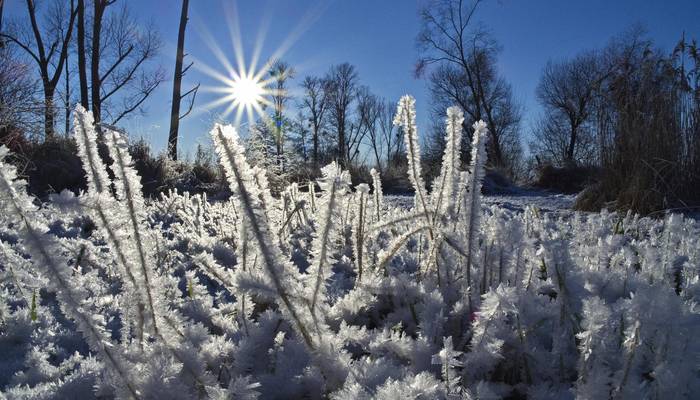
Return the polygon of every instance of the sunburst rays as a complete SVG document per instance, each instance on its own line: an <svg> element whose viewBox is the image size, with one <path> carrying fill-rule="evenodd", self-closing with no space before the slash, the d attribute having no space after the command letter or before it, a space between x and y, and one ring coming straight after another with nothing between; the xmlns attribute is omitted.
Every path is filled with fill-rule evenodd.
<svg viewBox="0 0 700 400"><path fill-rule="evenodd" d="M265 109L272 104L270 98L276 94L273 87L274 78L269 76L269 71L274 61L280 59L286 52L313 23L321 14L326 7L320 5L309 10L297 25L261 66L257 66L261 58L264 40L269 26L269 15L263 16L256 38L249 64L246 60L239 22L239 15L235 2L226 2L224 6L224 14L234 57L228 57L203 23L195 24L199 35L216 60L220 64L220 68L215 68L194 57L194 68L217 81L214 85L202 86L202 91L217 95L215 99L197 107L196 114L215 111L224 121L234 114L233 124L239 127L244 117L251 123L265 114Z"/></svg>

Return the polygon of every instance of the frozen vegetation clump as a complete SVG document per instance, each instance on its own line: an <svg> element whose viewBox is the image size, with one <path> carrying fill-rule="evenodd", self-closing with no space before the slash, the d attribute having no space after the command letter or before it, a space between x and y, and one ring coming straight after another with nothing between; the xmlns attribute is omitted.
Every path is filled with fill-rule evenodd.
<svg viewBox="0 0 700 400"><path fill-rule="evenodd" d="M697 222L672 214L661 221L611 213L558 216L530 207L521 213L481 205L481 188L486 160L487 130L483 121L473 125L471 165L462 171L458 157L464 118L458 107L446 110L446 145L440 174L429 191L422 176L413 97L404 96L399 103L395 121L405 135L409 177L416 193L410 211L384 203L379 174L372 170L372 185L351 186L349 173L333 162L324 168L322 178L308 185L292 184L277 197L271 196L265 171L249 165L240 139L234 127L217 125L210 132L233 194L229 202L209 202L205 195L169 193L157 201L145 201L124 134L104 126L100 131L110 159L98 155L98 137L90 113L77 107L74 132L89 190L75 197L65 192L44 205L29 197L13 166L0 161L0 396L9 399L111 398L128 399L306 399L688 399L700 392L700 228Z"/></svg>

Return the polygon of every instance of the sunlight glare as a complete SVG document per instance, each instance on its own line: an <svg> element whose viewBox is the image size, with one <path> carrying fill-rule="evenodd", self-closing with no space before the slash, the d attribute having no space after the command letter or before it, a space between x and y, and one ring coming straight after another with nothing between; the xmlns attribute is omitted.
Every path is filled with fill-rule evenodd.
<svg viewBox="0 0 700 400"><path fill-rule="evenodd" d="M265 108L272 105L269 96L274 96L276 92L270 86L275 79L266 77L273 62L282 58L286 52L299 38L321 15L327 6L320 3L307 11L297 26L288 34L283 42L272 54L262 66L257 66L270 19L269 15L264 18L253 47L253 53L248 66L245 59L237 7L235 2L224 2L224 11L233 51L233 60L230 59L230 55L222 50L218 42L208 30L204 22L195 17L195 27L204 43L209 49L214 57L221 65L224 71L219 71L193 56L195 68L217 81L216 85L203 85L201 91L218 94L214 99L198 107L195 114L211 111L222 106L225 108L219 116L223 119L234 113L233 125L239 127L244 115L249 123L254 123L256 118L264 116Z"/></svg>
<svg viewBox="0 0 700 400"><path fill-rule="evenodd" d="M234 80L230 88L232 96L237 105L248 106L253 106L263 101L263 97L265 90L261 82L249 77L241 77L241 78Z"/></svg>

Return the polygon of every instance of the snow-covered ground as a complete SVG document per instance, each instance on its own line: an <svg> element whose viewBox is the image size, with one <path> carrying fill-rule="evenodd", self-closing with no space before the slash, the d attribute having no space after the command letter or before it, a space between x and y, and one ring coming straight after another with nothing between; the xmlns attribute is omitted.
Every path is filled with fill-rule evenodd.
<svg viewBox="0 0 700 400"><path fill-rule="evenodd" d="M482 198L484 206L497 205L507 210L515 212L523 212L528 205L532 205L538 207L541 212L548 213L552 212L564 214L570 213L575 199L575 195L557 194L544 191L528 190L520 190L513 194L501 195L487 195ZM388 204L405 209L410 209L413 205L413 196L390 195L385 197Z"/></svg>

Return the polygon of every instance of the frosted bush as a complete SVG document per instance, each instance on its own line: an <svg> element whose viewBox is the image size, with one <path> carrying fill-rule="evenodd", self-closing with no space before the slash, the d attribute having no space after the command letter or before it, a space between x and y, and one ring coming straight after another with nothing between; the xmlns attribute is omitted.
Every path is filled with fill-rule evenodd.
<svg viewBox="0 0 700 400"><path fill-rule="evenodd" d="M351 186L348 172L333 163L324 168L322 178L307 185L292 184L277 197L271 196L264 170L248 165L240 138L233 127L217 125L210 131L233 194L230 201L209 202L205 195L170 192L151 202L143 198L124 134L104 126L99 139L89 112L76 108L74 133L89 187L77 196L62 193L44 205L29 197L13 166L0 161L0 386L6 398L169 398L258 399L279 398L390 399L418 398L469 399L527 398L636 399L686 399L700 392L700 317L697 304L700 293L700 228L697 222L675 215L656 220L607 213L566 216L546 214L531 206L522 213L482 205L480 192L486 160L487 130L483 121L473 125L471 164L463 171L458 158L464 115L455 107L446 110L446 144L441 171L428 192L422 176L414 100L406 95L399 103L395 121L406 136L409 176L416 192L410 209L394 207L382 197L380 175L372 170L372 185ZM110 155L108 163L97 152L97 140L104 140Z"/></svg>

